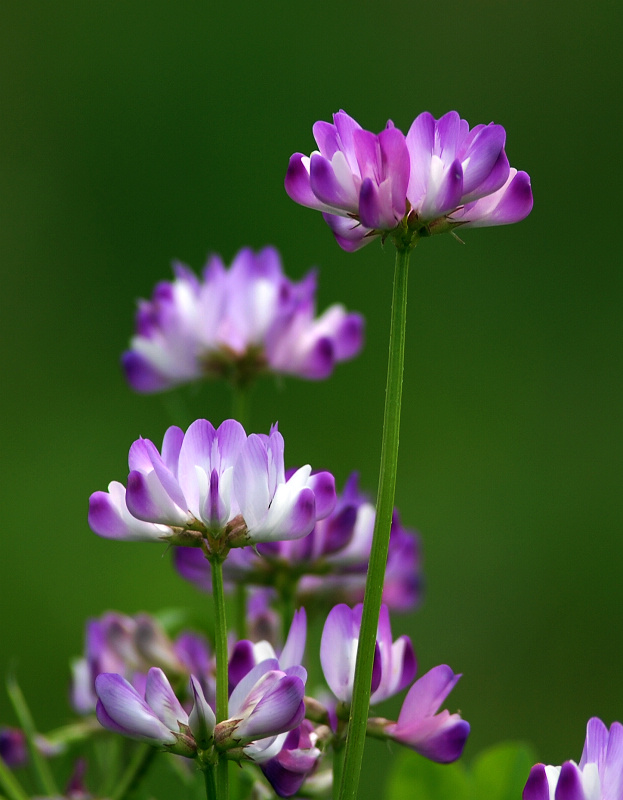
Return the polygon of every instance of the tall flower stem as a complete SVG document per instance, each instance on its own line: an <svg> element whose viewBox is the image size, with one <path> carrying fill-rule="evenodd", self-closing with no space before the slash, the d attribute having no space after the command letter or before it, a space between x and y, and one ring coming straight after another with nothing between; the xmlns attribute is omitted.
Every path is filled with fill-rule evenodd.
<svg viewBox="0 0 623 800"><path fill-rule="evenodd" d="M350 715L339 800L352 800L356 798L365 741L376 636L383 589L394 503L398 453L405 342L408 271L410 248L398 248L396 257L392 303L388 364L382 443L375 525L366 585Z"/></svg>
<svg viewBox="0 0 623 800"><path fill-rule="evenodd" d="M222 556L212 556L210 560L211 566L212 587L215 610L215 648L217 673L216 680L216 715L217 723L225 720L228 716L228 665L227 632L223 579ZM226 757L222 753L217 766L217 795L220 800L228 800L228 763Z"/></svg>

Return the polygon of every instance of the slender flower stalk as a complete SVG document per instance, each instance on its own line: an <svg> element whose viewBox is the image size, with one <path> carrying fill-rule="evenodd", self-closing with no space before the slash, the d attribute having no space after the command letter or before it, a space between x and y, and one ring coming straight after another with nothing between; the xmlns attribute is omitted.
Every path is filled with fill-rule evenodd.
<svg viewBox="0 0 623 800"><path fill-rule="evenodd" d="M378 622L382 598L385 567L387 558L394 503L398 453L405 343L408 271L410 248L397 249L394 277L387 378L380 468L375 526L365 593L352 699L339 800L352 800L356 797L364 747Z"/></svg>
<svg viewBox="0 0 623 800"><path fill-rule="evenodd" d="M217 675L216 682L216 720L218 724L228 718L228 666L227 631L223 582L222 560L214 556L211 560L212 583L215 612L215 639ZM225 800L229 797L228 780L228 764L225 754L220 754L218 763L216 780L217 784L217 797Z"/></svg>

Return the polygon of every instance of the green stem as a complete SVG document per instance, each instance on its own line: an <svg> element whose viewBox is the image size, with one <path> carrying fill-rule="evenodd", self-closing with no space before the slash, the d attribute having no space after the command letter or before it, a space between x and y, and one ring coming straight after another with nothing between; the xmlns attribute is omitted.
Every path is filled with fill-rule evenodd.
<svg viewBox="0 0 623 800"><path fill-rule="evenodd" d="M345 750L343 741L336 747L334 747L333 762L333 775L332 794L333 800L338 800L344 765Z"/></svg>
<svg viewBox="0 0 623 800"><path fill-rule="evenodd" d="M215 648L217 675L216 680L216 716L217 724L228 718L228 665L227 632L225 602L223 579L222 560L220 556L215 555L210 558L211 568L212 588L215 610ZM217 769L218 800L228 800L228 764L225 754L220 754Z"/></svg>
<svg viewBox="0 0 623 800"><path fill-rule="evenodd" d="M393 511L397 467L405 342L409 249L397 250L392 305L387 378L376 516L371 553L367 577L358 650L343 773L340 787L339 800L352 800L356 798L365 740L374 653Z"/></svg>
<svg viewBox="0 0 623 800"><path fill-rule="evenodd" d="M111 794L111 800L123 800L139 783L157 752L157 749L148 744L141 744L136 749L131 760L123 774L116 785L115 791Z"/></svg>
<svg viewBox="0 0 623 800"><path fill-rule="evenodd" d="M207 800L218 800L216 785L214 765L207 765L203 769Z"/></svg>
<svg viewBox="0 0 623 800"><path fill-rule="evenodd" d="M41 791L47 796L56 796L60 794L48 763L39 750L36 743L37 732L32 715L15 677L11 675L7 679L6 685L8 695L25 736L29 753Z"/></svg>
<svg viewBox="0 0 623 800"><path fill-rule="evenodd" d="M240 422L245 429L249 423L248 417L249 413L249 396L250 390L248 386L236 384L232 386L232 406L233 418Z"/></svg>
<svg viewBox="0 0 623 800"><path fill-rule="evenodd" d="M0 785L6 793L9 800L28 800L28 796L2 757L0 755Z"/></svg>

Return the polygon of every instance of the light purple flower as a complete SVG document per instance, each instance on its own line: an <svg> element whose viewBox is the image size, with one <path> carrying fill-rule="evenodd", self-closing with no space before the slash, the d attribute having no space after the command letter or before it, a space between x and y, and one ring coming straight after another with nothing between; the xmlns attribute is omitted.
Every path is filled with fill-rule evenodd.
<svg viewBox="0 0 623 800"><path fill-rule="evenodd" d="M451 230L458 225L476 226L505 224L522 220L532 209L532 195L527 173L511 171L505 152L505 131L499 124L478 125L472 129L454 110L436 120L427 111L416 117L405 137L390 121L378 136L366 130L341 110L333 116L333 124L318 121L312 128L318 148L309 158L298 152L290 158L284 187L291 198L302 205L320 210L342 248L348 251L356 250L378 236L393 235L403 248L412 246L418 237Z"/></svg>
<svg viewBox="0 0 623 800"><path fill-rule="evenodd" d="M262 771L279 797L290 797L296 794L306 780L316 769L321 757L321 752L316 745L318 738L313 725L307 720L303 720L302 724L288 733L281 749L278 754L260 764Z"/></svg>
<svg viewBox="0 0 623 800"><path fill-rule="evenodd" d="M615 721L609 730L599 718L591 718L587 725L586 739L580 762L568 761L561 766L548 766L540 764L533 766L523 792L523 800L619 800L623 795L623 726Z"/></svg>
<svg viewBox="0 0 623 800"><path fill-rule="evenodd" d="M451 714L446 710L437 713L440 706L461 676L455 675L447 665L441 665L432 669L415 682L405 697L397 722L393 723L382 720L369 720L369 730L380 727L386 736L412 749L433 761L444 763L455 761L461 755L470 730L469 724L461 718L459 714Z"/></svg>
<svg viewBox="0 0 623 800"><path fill-rule="evenodd" d="M295 540L267 542L259 545L256 552L248 548L233 551L223 566L225 580L232 584L243 582L251 585L274 586L275 574L286 568L290 576L300 575L296 596L297 604L320 600L327 601L332 605L341 601L351 605L362 601L363 597L375 519L375 510L369 498L357 488L357 476L354 472L349 478L330 515L317 521L309 536ZM383 595L383 600L390 609L404 611L413 609L419 601L421 592L420 549L418 534L402 526L399 515L395 509L393 517ZM210 567L201 553L191 548L174 548L174 564L179 573L203 591L211 591Z"/></svg>
<svg viewBox="0 0 623 800"><path fill-rule="evenodd" d="M239 682L256 666L267 659L276 660L280 669L284 670L302 664L305 650L307 627L306 613L304 607L295 611L285 644L278 657L270 641L262 640L254 643L249 640L239 640L232 649L228 667L230 690L236 687Z"/></svg>
<svg viewBox="0 0 623 800"><path fill-rule="evenodd" d="M263 372L283 373L314 380L329 377L336 363L355 357L362 347L364 322L360 315L347 312L342 305L333 305L319 317L315 316L316 275L312 271L299 283L291 281L283 273L279 254L274 248L268 247L256 253L249 249L240 250L228 270L218 255L210 258L201 279L185 266L176 263L174 281L158 283L150 301L140 300L136 318L136 333L122 359L125 375L132 388L140 392L156 392L205 377L224 377L242 386Z"/></svg>
<svg viewBox="0 0 623 800"><path fill-rule="evenodd" d="M145 742L181 755L192 757L196 752L196 744L190 730L188 715L179 702L162 670L158 668L150 668L147 677L144 700L134 687L118 674L102 673L96 678L95 685L98 700L96 712L100 724L107 729L133 739Z"/></svg>
<svg viewBox="0 0 623 800"><path fill-rule="evenodd" d="M208 538L219 540L222 547L238 546L281 539L291 539L308 535L317 520L330 514L335 503L334 477L326 472L313 473L309 465L303 466L286 479L284 468L284 440L274 425L269 435L247 434L236 420L226 420L216 429L206 420L196 420L185 433L174 425L166 431L161 453L150 440L140 439L131 446L129 457L130 472L124 500L119 494L96 492L90 498L89 523L93 531L104 538L137 539L133 524L120 525L117 510L124 503L131 518L150 527L141 538L150 541L166 540L176 544L206 547Z"/></svg>

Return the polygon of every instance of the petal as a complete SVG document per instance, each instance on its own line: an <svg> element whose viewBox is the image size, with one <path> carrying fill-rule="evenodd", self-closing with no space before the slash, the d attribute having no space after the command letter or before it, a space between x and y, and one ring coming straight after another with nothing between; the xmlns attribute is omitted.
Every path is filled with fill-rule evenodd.
<svg viewBox="0 0 623 800"><path fill-rule="evenodd" d="M585 795L582 779L582 774L576 765L572 761L567 761L562 765L554 796L555 800L588 800Z"/></svg>
<svg viewBox="0 0 623 800"><path fill-rule="evenodd" d="M129 683L118 674L102 673L95 679L95 689L99 700L96 711L98 719L104 727L135 739L157 745L174 744L176 739L173 733L162 723Z"/></svg>
<svg viewBox="0 0 623 800"><path fill-rule="evenodd" d="M267 680L268 688L249 716L236 728L235 736L245 740L251 740L275 735L290 730L300 724L305 715L305 708L303 700L305 689L304 684L299 677L285 675L274 681Z"/></svg>
<svg viewBox="0 0 623 800"><path fill-rule="evenodd" d="M522 800L550 800L550 793L549 784L544 764L536 764L531 770L523 791Z"/></svg>
<svg viewBox="0 0 623 800"><path fill-rule="evenodd" d="M284 670L289 667L301 664L303 660L306 641L307 626L306 613L304 607L295 611L286 642L280 656L279 660L280 668Z"/></svg>
<svg viewBox="0 0 623 800"><path fill-rule="evenodd" d="M178 526L183 526L188 522L189 516L176 504L165 490L155 471L145 474L134 469L128 476L128 486L126 492L126 504L131 514L138 519L158 524Z"/></svg>
<svg viewBox="0 0 623 800"><path fill-rule="evenodd" d="M299 153L296 153L290 157L284 184L286 191L290 198L301 205L318 210L326 210L325 204L319 201L311 189L310 180L310 158Z"/></svg>
<svg viewBox="0 0 623 800"><path fill-rule="evenodd" d="M216 718L214 712L207 702L201 686L195 677L191 675L190 680L194 703L189 719L189 726L200 748L204 749L210 746L213 739Z"/></svg>
<svg viewBox="0 0 623 800"><path fill-rule="evenodd" d="M318 153L312 154L310 161L310 187L316 197L324 206L332 209L338 213L358 213L358 200L357 185L343 154L339 150L330 161Z"/></svg>
<svg viewBox="0 0 623 800"><path fill-rule="evenodd" d="M255 526L266 516L271 500L269 492L268 473L268 457L265 443L259 435L251 434L242 448L233 470L233 487L238 506L248 528Z"/></svg>
<svg viewBox="0 0 623 800"><path fill-rule="evenodd" d="M353 612L346 604L337 604L329 613L326 620L321 638L320 659L324 677L334 695L343 702L351 702L355 664L358 641L358 632L353 631Z"/></svg>
<svg viewBox="0 0 623 800"><path fill-rule="evenodd" d="M188 726L188 717L172 689L164 673L160 668L153 667L148 671L145 693L145 701L163 723L172 731L178 731L180 723Z"/></svg>
<svg viewBox="0 0 623 800"><path fill-rule="evenodd" d="M92 494L89 501L88 524L95 533L105 538L133 541L161 541L171 535L171 531L167 528L137 519L131 515L127 508L125 499L126 493L125 487L118 482L113 481L109 485L109 492L98 491Z"/></svg>
<svg viewBox="0 0 623 800"><path fill-rule="evenodd" d="M448 665L441 665L432 669L416 681L409 691L404 701L398 720L398 725L408 724L410 720L422 718L435 714L440 706L459 680L461 675L455 675Z"/></svg>
<svg viewBox="0 0 623 800"><path fill-rule="evenodd" d="M467 204L463 209L452 215L452 219L463 224L468 227L476 227L508 224L520 221L526 217L532 209L533 201L530 179L526 172L518 172L511 167L508 179L502 188L495 192L472 203Z"/></svg>
<svg viewBox="0 0 623 800"><path fill-rule="evenodd" d="M315 499L315 511L316 519L323 519L329 515L335 508L336 501L335 478L331 473L324 471L310 474L306 485L313 491Z"/></svg>

